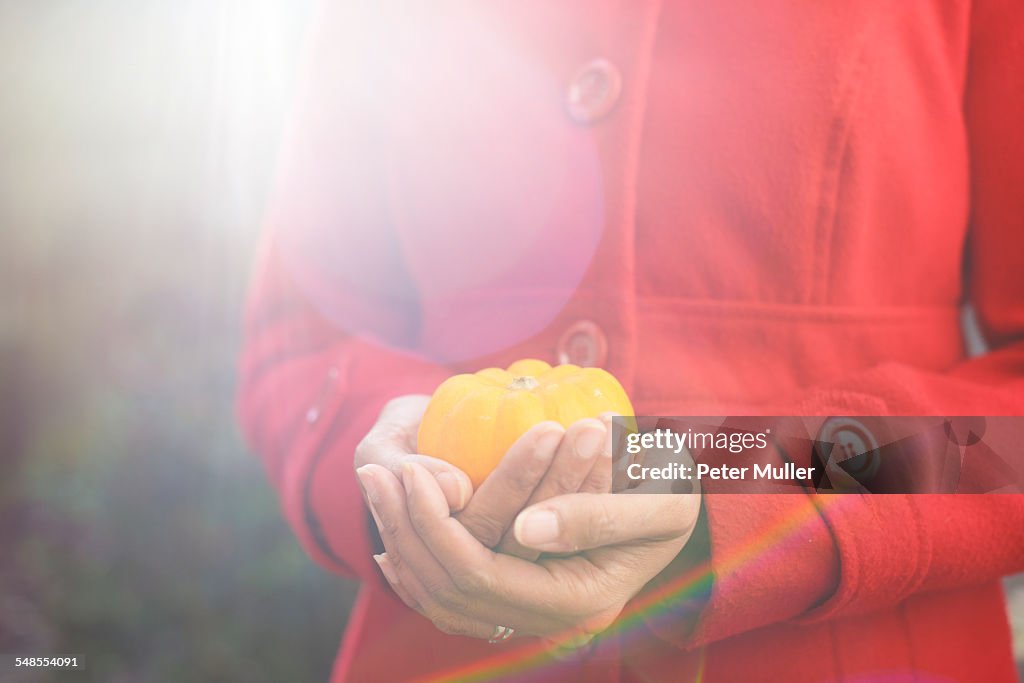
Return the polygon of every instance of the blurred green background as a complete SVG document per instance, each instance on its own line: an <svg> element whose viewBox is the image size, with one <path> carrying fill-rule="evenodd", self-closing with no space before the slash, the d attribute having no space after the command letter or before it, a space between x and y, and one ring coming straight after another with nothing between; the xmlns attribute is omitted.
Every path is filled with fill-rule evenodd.
<svg viewBox="0 0 1024 683"><path fill-rule="evenodd" d="M0 652L86 654L90 670L74 681L326 681L355 587L314 567L291 537L258 462L242 446L233 416L234 370L244 289L311 8L310 0L178 0L0 1ZM1024 587L1019 579L1008 581L1018 652L1024 652ZM0 680L46 680L45 676L15 678L0 671Z"/></svg>
<svg viewBox="0 0 1024 683"><path fill-rule="evenodd" d="M0 2L0 547L0 652L86 654L89 671L75 681L326 681L355 587L329 575L309 562L286 526L258 460L245 451L234 423L233 399L241 304L311 3L117 0ZM46 676L16 678L3 670L0 680L47 680Z"/></svg>

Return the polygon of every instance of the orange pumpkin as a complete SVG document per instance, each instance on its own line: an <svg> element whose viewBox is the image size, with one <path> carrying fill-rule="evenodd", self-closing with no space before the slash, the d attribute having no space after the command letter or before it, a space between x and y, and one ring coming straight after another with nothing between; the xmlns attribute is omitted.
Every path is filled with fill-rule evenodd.
<svg viewBox="0 0 1024 683"><path fill-rule="evenodd" d="M633 416L633 408L623 388L611 374L600 368L582 368L569 364L552 367L541 360L525 359L513 363L507 370L488 368L473 374L460 374L447 379L435 391L427 407L418 432L418 452L449 461L466 472L476 488L497 465L510 446L535 424L551 419L567 427L580 419L597 416L610 411L623 416Z"/></svg>

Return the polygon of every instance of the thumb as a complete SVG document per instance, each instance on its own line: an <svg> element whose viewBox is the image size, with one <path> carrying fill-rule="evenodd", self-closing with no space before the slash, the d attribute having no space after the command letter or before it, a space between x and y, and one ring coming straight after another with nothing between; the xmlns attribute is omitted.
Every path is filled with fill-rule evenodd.
<svg viewBox="0 0 1024 683"><path fill-rule="evenodd" d="M700 506L700 496L695 494L599 494L575 493L552 498L528 508L517 516L514 526L515 539L522 545L546 552L573 552L629 542L666 540L688 536L695 526Z"/></svg>

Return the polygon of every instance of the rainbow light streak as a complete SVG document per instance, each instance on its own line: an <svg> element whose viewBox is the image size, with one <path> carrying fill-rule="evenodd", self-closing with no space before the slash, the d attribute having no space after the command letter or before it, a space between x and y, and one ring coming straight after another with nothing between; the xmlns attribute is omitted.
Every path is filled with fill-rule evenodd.
<svg viewBox="0 0 1024 683"><path fill-rule="evenodd" d="M787 540L816 519L825 508L838 507L840 500L857 496L814 496L810 504L799 507L726 557L716 557L714 572L707 562L659 587L634 599L609 631L625 638L649 635L643 628L644 620L655 615L668 613L677 601L694 597L701 586L713 577L717 586L737 576L740 570L776 556ZM525 672L557 660L552 654L552 643L539 641L535 644L503 653L445 672L437 672L415 680L436 683L476 683ZM702 680L705 664L703 652L701 652L697 679L698 683ZM571 636L552 639L556 643L571 643Z"/></svg>

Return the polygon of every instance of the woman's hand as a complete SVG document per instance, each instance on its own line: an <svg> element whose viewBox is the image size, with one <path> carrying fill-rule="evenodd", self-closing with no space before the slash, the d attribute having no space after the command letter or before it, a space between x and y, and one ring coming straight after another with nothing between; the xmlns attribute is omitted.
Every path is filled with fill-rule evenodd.
<svg viewBox="0 0 1024 683"><path fill-rule="evenodd" d="M403 467L401 481L385 468L369 465L358 472L387 551L376 558L385 576L406 604L422 613L445 632L486 639L493 635L496 624L513 628L519 633L578 644L588 640L612 623L627 602L676 557L692 533L700 507L700 494L658 495L630 494L568 494L547 500L520 513L513 527L516 540L525 547L544 552L576 552L568 557L545 558L536 563L494 552L480 543L450 512L442 492L427 470L414 462Z"/></svg>
<svg viewBox="0 0 1024 683"><path fill-rule="evenodd" d="M555 422L545 422L535 426L515 442L496 469L475 493L467 475L449 462L415 453L417 430L430 397L422 395L409 395L392 400L384 407L376 424L358 446L355 455L356 469L372 464L386 469L399 478L405 465L415 463L425 469L436 481L450 510L458 513L457 518L483 545L532 559L537 557L538 551L518 545L511 531L513 520L524 507L561 494L578 491L601 492L609 490L612 476L611 453L610 416L579 421L566 430Z"/></svg>
<svg viewBox="0 0 1024 683"><path fill-rule="evenodd" d="M452 510L462 510L469 501L474 490L468 476L457 467L439 459L418 454L415 450L418 428L430 397L425 395L406 395L394 399L385 404L375 424L355 449L354 464L356 469L372 464L386 468L398 477L406 463L418 463L434 476Z"/></svg>
<svg viewBox="0 0 1024 683"><path fill-rule="evenodd" d="M526 507L563 494L579 492L601 493L610 491L612 478L611 415L605 415L599 419L583 419L564 430L556 423L543 423L532 429L514 444L495 470L482 484L467 506L456 518L486 547L495 548L503 553L533 560L541 554L538 550L522 546L514 536L512 526L517 515ZM541 479L522 463L531 457L547 463ZM536 469L543 467L545 463L536 463Z"/></svg>

